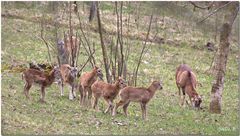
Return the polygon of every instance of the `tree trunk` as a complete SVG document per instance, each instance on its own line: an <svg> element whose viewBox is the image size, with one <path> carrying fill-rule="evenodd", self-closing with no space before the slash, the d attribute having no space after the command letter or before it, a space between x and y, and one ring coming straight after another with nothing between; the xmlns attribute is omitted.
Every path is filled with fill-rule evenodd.
<svg viewBox="0 0 240 136"><path fill-rule="evenodd" d="M222 101L222 94L224 87L224 78L226 70L227 60L229 52L230 47L229 38L231 33L232 25L235 19L238 12L238 2L232 2L226 9L225 15L224 18L224 22L221 28L220 37L219 49L218 50L215 61L215 65L214 70L216 71L215 80L212 87L211 94L210 108L210 112L215 113L221 113L222 105L221 107Z"/></svg>
<svg viewBox="0 0 240 136"><path fill-rule="evenodd" d="M107 82L110 83L111 83L111 78L109 72L109 66L107 53L106 46L105 47L102 34L102 30L100 16L98 2L96 2L97 11L98 25L100 38L102 50L103 58L105 67Z"/></svg>

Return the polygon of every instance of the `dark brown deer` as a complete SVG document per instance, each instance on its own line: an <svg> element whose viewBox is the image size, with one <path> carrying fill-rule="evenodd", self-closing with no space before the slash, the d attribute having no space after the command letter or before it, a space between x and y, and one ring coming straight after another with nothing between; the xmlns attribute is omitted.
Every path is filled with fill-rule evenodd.
<svg viewBox="0 0 240 136"><path fill-rule="evenodd" d="M179 91L180 101L180 106L184 106L185 100L185 95L187 92L187 96L188 94L192 106L198 108L200 108L200 105L202 101L201 97L196 91L196 87L197 83L196 76L193 72L191 68L187 65L186 64L182 64L177 68L175 77L176 81L176 85L177 85ZM181 89L182 91L183 95L183 99L181 96Z"/></svg>
<svg viewBox="0 0 240 136"><path fill-rule="evenodd" d="M83 74L80 78L79 85L80 99L80 104L85 104L86 98L88 95L88 99L90 102L92 95L92 93L91 88L92 84L96 81L98 77L101 79L103 78L102 70L99 67L95 66L94 67L92 70L92 71L84 73Z"/></svg>
<svg viewBox="0 0 240 136"><path fill-rule="evenodd" d="M75 80L77 76L78 71L76 67L71 67L71 66L67 64L64 64L60 66L61 80L62 81L58 83L60 87L61 95L62 96L64 95L63 90L64 85L67 84L71 87L70 91L69 92L69 99L72 100L76 97L76 93L74 89L77 88L77 83L76 85Z"/></svg>
<svg viewBox="0 0 240 136"><path fill-rule="evenodd" d="M102 81L96 81L91 87L91 88L93 95L93 101L92 105L94 109L98 110L98 101L100 97L103 97L106 102L107 102L108 106L108 107L105 111L106 114L110 109L112 113L113 105L113 100L115 99L119 92L119 90L125 87L126 87L125 81L120 77L114 82L116 83L112 84L106 83Z"/></svg>
<svg viewBox="0 0 240 136"><path fill-rule="evenodd" d="M162 89L162 86L160 82L158 81L153 81L149 87L148 88L138 87L131 87L131 86L123 88L124 89L120 90L119 97L120 95L120 100L116 105L114 108L112 115L115 116L116 114L117 109L119 106L123 106L123 110L125 115L127 116L127 109L129 105L130 102L139 102L141 106L142 112L142 118L145 119L146 119L146 104L151 100L155 93L157 89Z"/></svg>
<svg viewBox="0 0 240 136"><path fill-rule="evenodd" d="M40 85L41 89L41 93L40 102L44 103L45 101L45 88L51 85L55 80L59 79L60 73L60 72L58 67L54 67L53 70L51 70L49 74L47 74L42 71L37 70L35 69L31 69L31 68L24 71L21 78L25 80L24 93L27 99L30 99L29 92L30 88L32 87L33 83Z"/></svg>

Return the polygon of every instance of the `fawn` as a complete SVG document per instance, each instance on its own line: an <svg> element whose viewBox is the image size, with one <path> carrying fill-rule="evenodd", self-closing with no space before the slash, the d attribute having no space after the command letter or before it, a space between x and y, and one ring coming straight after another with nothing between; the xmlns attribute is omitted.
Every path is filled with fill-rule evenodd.
<svg viewBox="0 0 240 136"><path fill-rule="evenodd" d="M92 96L91 86L97 79L98 76L101 80L103 77L102 71L99 67L95 66L94 67L92 70L92 71L84 73L83 74L80 78L79 85L80 99L80 104L83 104L84 106L86 99L86 98L88 94L88 98L89 102Z"/></svg>
<svg viewBox="0 0 240 136"><path fill-rule="evenodd" d="M115 81L115 83L113 84L106 83L102 81L96 81L96 82L92 84L91 88L93 95L93 101L92 106L93 108L98 110L97 104L100 97L103 97L106 102L107 102L108 106L108 107L105 111L106 114L110 108L112 112L113 106L113 100L115 99L119 92L119 90L125 87L126 87L125 81L120 77Z"/></svg>
<svg viewBox="0 0 240 136"><path fill-rule="evenodd" d="M160 89L161 91L162 87L162 86L160 82L158 81L153 81L149 87L148 88L140 87L131 87L131 86L123 88L120 92L119 94L120 98L120 100L117 104L116 102L116 106L114 107L112 115L115 116L116 114L117 109L119 106L123 106L123 110L125 115L127 116L127 109L129 105L130 102L139 102L141 106L142 112L142 117L145 121L146 117L146 105L151 99L154 95L156 91L156 90Z"/></svg>
<svg viewBox="0 0 240 136"><path fill-rule="evenodd" d="M45 101L45 88L49 86L57 79L59 79L60 72L58 67L54 67L50 72L49 74L44 73L44 72L39 70L33 69L30 68L24 71L21 78L25 80L24 93L26 97L26 98L30 99L29 92L30 88L32 87L33 83L40 85L41 89L41 95L40 102L44 103Z"/></svg>

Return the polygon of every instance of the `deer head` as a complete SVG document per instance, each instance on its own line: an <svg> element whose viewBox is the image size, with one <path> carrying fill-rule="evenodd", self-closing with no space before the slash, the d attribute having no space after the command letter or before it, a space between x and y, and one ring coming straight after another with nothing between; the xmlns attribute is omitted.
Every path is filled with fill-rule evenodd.
<svg viewBox="0 0 240 136"><path fill-rule="evenodd" d="M101 68L100 68L96 66L94 66L95 71L96 69L97 75L101 80L103 80L103 74Z"/></svg>

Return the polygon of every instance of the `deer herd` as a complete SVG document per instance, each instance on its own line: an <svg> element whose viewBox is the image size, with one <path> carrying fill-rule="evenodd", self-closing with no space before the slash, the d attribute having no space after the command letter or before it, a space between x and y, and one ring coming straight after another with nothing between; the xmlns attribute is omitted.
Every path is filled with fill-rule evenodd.
<svg viewBox="0 0 240 136"><path fill-rule="evenodd" d="M40 102L45 104L45 88L50 86L51 84L55 82L59 85L60 89L60 96L64 95L63 89L65 84L69 85L69 99L72 100L76 97L76 91L78 88L80 95L80 104L84 106L88 106L90 102L94 110L99 111L98 106L98 102L101 97L105 100L108 106L104 113L111 111L112 116L115 116L119 107L122 106L124 114L127 116L127 109L131 101L140 103L141 108L142 112L142 118L145 119L146 117L146 105L153 97L156 91L163 89L161 81L153 81L147 88L143 87L137 87L127 86L127 85L123 78L119 77L113 84L107 83L103 81L103 74L101 68L94 66L92 70L88 72L82 74L78 83L76 80L78 71L76 67L72 67L68 64L64 64L60 66L54 66L49 74L48 74L41 70L34 67L31 67L25 70L22 75L22 79L25 81L24 92L27 99L30 99L29 92L30 89L34 83L40 85L41 89L41 93ZM179 91L180 102L179 105L183 106L185 102L188 104L189 104L187 100L185 101L185 94L189 95L191 106L195 108L199 108L202 101L201 97L196 91L197 80L195 75L189 66L182 64L177 68L175 78L177 87ZM119 103L118 101L114 107L114 100L119 94ZM182 92L183 96L180 96Z"/></svg>
<svg viewBox="0 0 240 136"><path fill-rule="evenodd" d="M146 120L146 106L148 102L152 99L155 94L157 90L163 89L161 81L154 81L147 87L137 87L127 86L126 82L122 77L117 78L114 83L107 83L103 81L103 75L102 71L100 67L94 66L91 71L83 73L77 82L78 69L67 64L58 65L53 67L49 73L47 73L38 66L34 65L31 63L29 68L24 71L21 78L25 81L24 92L27 99L30 99L29 91L33 84L37 84L41 87L41 91L40 102L45 104L45 88L51 86L52 83L57 83L60 89L60 96L64 96L64 85L68 85L70 87L69 92L69 99L72 100L76 97L76 90L79 90L80 96L80 105L84 106L88 106L92 103L92 108L99 112L98 103L99 99L102 97L108 105L104 113L110 112L113 116L115 116L119 107L122 106L124 114L127 116L127 109L131 101L140 103L141 108L142 112L142 118ZM189 66L185 64L181 64L177 69L175 74L176 84L179 91L179 95L180 99L179 104L180 106L184 106L185 102L189 105L188 100L185 101L185 94L189 95L190 102L192 107L199 109L201 104L202 100L201 96L196 92L196 87L197 83L196 76L192 70ZM119 101L114 105L114 101L119 95Z"/></svg>

